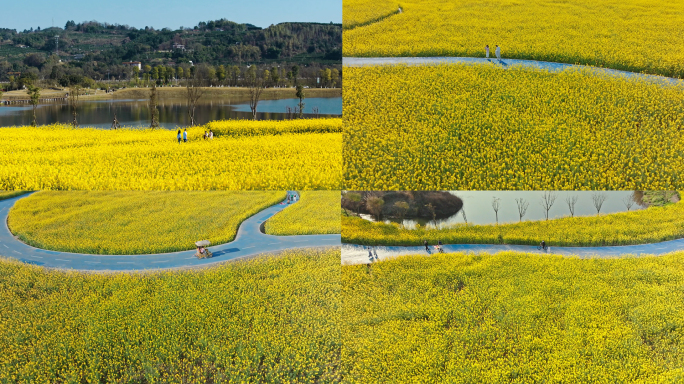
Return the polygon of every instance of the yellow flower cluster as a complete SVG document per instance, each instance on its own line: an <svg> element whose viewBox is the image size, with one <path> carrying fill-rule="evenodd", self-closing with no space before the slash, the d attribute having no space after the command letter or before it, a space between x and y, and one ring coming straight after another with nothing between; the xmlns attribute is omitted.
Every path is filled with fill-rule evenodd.
<svg viewBox="0 0 684 384"><path fill-rule="evenodd" d="M398 12L399 6L397 2L392 0L376 0L372 1L364 0L345 0L342 2L343 10L343 28L348 29L366 25L383 19Z"/></svg>
<svg viewBox="0 0 684 384"><path fill-rule="evenodd" d="M0 189L13 190L77 189L82 190L213 190L339 189L341 185L342 138L340 133L281 134L272 136L219 136L211 140L202 140L204 127L188 128L190 142L178 144L175 131L122 129L123 130L75 129L62 125L40 127L3 127L3 137L0 141ZM298 123L284 121L271 124L299 127ZM329 119L321 119L324 130L334 125Z"/></svg>
<svg viewBox="0 0 684 384"><path fill-rule="evenodd" d="M338 234L341 232L340 211L340 191L303 191L301 194L301 200L295 204L285 209L266 221L265 226L265 233L275 235L285 236L290 235L331 234Z"/></svg>
<svg viewBox="0 0 684 384"><path fill-rule="evenodd" d="M346 188L360 190L542 190L622 189L643 190L674 189L684 187L684 142L681 138L684 127L684 81L669 85L634 79L595 74L588 71L568 70L558 73L519 67L504 68L492 65L442 65L431 66L390 66L345 68L344 111L344 175Z"/></svg>
<svg viewBox="0 0 684 384"><path fill-rule="evenodd" d="M4 260L0 264L0 382L7 383L208 383L323 383L340 381L340 258L339 247L324 251L294 251L275 257L262 257L195 271L140 274L88 274L53 271Z"/></svg>
<svg viewBox="0 0 684 384"><path fill-rule="evenodd" d="M215 136L257 136L302 133L337 133L342 132L342 118L321 118L319 119L300 119L279 121L265 120L260 121L248 120L233 120L213 121L202 127L206 130L211 129Z"/></svg>
<svg viewBox="0 0 684 384"><path fill-rule="evenodd" d="M495 45L500 45L503 58L526 59L607 67L635 72L645 72L680 78L684 77L684 36L681 32L681 26L684 22L684 0L665 2L654 0L578 0L551 2L541 0L517 1L503 0L499 1L475 0L471 1L415 0L409 3L401 2L402 12L375 23L343 32L343 48L345 56L446 56L485 57L485 45L489 45L493 58ZM345 25L360 20L373 20L376 16L376 0L345 2L343 16Z"/></svg>
<svg viewBox="0 0 684 384"><path fill-rule="evenodd" d="M573 258L505 252L493 255L439 254L428 257L415 255L367 265L342 266L343 372L348 383L678 383L684 380L684 303L681 288L684 284L684 252L657 257L584 260Z"/></svg>
<svg viewBox="0 0 684 384"><path fill-rule="evenodd" d="M258 212L283 200L287 194L283 191L210 191L188 192L130 191L107 192L99 191L42 191L17 201L8 216L8 225L11 231L23 241L38 248L70 252L96 254L142 254L170 252L193 249L197 240L210 240L213 245L227 243L234 239L240 223Z"/></svg>
<svg viewBox="0 0 684 384"><path fill-rule="evenodd" d="M342 240L346 243L370 245L422 245L425 239L433 243L439 240L446 244L510 244L539 245L543 239L548 245L563 246L589 246L622 245L651 243L684 238L684 202L660 207L651 207L643 210L596 216L568 217L544 221L529 221L496 225L486 225L458 224L450 228L438 229L427 229L423 227L412 230L402 228L397 224L374 223L357 217L342 217Z"/></svg>

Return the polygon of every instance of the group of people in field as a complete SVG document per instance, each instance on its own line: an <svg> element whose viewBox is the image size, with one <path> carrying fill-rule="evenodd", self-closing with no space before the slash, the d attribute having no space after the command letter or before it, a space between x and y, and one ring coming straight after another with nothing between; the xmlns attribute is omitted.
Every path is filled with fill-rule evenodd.
<svg viewBox="0 0 684 384"><path fill-rule="evenodd" d="M496 44L495 52L496 58L500 60L501 58L501 51L499 46L497 45ZM485 49L486 57L488 60L490 56L490 50L489 45L485 45Z"/></svg>
<svg viewBox="0 0 684 384"><path fill-rule="evenodd" d="M179 145L181 142L188 142L188 136L187 129L183 129L182 133L180 129L177 132L177 138ZM204 140L210 139L209 140L213 139L214 135L213 131L211 130L205 130L203 137Z"/></svg>

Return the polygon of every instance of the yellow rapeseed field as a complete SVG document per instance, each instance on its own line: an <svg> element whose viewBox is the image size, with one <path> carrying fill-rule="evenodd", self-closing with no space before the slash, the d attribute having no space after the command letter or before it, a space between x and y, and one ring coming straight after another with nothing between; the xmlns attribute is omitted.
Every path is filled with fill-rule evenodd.
<svg viewBox="0 0 684 384"><path fill-rule="evenodd" d="M266 120L259 121L249 120L233 120L213 121L203 126L203 130L212 130L216 137L227 136L263 136L283 134L306 133L337 133L342 131L342 122L340 118L321 118L317 119L300 119L280 121ZM200 135L204 134L202 130L195 131Z"/></svg>
<svg viewBox="0 0 684 384"><path fill-rule="evenodd" d="M385 7L392 10L401 5L402 13L385 18L376 23L343 31L343 48L345 56L446 56L485 57L485 44L490 46L493 58L495 45L500 45L503 58L527 59L608 67L635 72L645 72L680 78L684 77L684 37L681 27L684 22L684 0L677 0L666 2L654 0L586 0L550 1L536 0L521 1L507 0L489 1L485 0L459 1L429 0L400 1ZM343 17L345 25L360 20L374 20L379 6L375 0L344 1Z"/></svg>
<svg viewBox="0 0 684 384"><path fill-rule="evenodd" d="M380 20L393 14L398 13L399 7L397 2L392 0L376 0L372 1L364 0L345 0L343 3L343 29L353 28L369 24Z"/></svg>
<svg viewBox="0 0 684 384"><path fill-rule="evenodd" d="M325 251L291 251L278 256L257 258L194 271L139 274L87 274L71 272L48 271L39 267L4 260L0 260L0 383L40 383L323 383L339 381L341 339L339 313L340 300L339 247Z"/></svg>
<svg viewBox="0 0 684 384"><path fill-rule="evenodd" d="M169 252L193 249L197 240L210 240L213 245L226 243L233 240L242 221L262 210L283 201L286 195L285 191L210 191L188 192L130 191L42 191L17 201L8 216L8 227L19 239L38 248L69 252L96 254L140 254Z"/></svg>
<svg viewBox="0 0 684 384"><path fill-rule="evenodd" d="M439 240L446 244L510 244L539 245L543 239L550 246L594 246L644 244L684 238L684 202L658 207L652 207L642 210L595 216L569 217L544 221L527 221L496 225L486 225L458 224L450 228L438 229L427 229L423 227L411 230L402 228L396 223L386 224L381 222L375 223L356 217L342 217L342 240L346 243L370 245L422 245L426 239L433 243Z"/></svg>
<svg viewBox="0 0 684 384"><path fill-rule="evenodd" d="M216 132L214 140L202 140L206 127L188 128L190 142L178 144L175 131L123 129L114 131L88 128L76 129L63 125L37 127L9 127L2 130L3 138L0 142L0 189L11 190L79 189L87 190L210 190L339 189L341 185L341 154L342 150L341 119L313 119L305 121L271 121L267 123L217 122L210 124Z"/></svg>
<svg viewBox="0 0 684 384"><path fill-rule="evenodd" d="M345 188L357 190L550 190L622 189L643 190L675 189L684 186L684 139L684 81L669 85L634 79L612 77L579 70L568 70L558 73L520 67L504 68L489 64L477 65L444 64L431 66L389 66L345 68L344 111L344 166Z"/></svg>
<svg viewBox="0 0 684 384"><path fill-rule="evenodd" d="M342 266L343 375L348 383L682 383L684 377L684 252L657 257L585 260L547 255L534 255L508 252L493 255L439 254L428 257L415 255L379 262L370 265Z"/></svg>
<svg viewBox="0 0 684 384"><path fill-rule="evenodd" d="M265 226L265 233L275 235L299 235L322 234L337 234L341 232L340 211L340 191L303 191L301 194L301 200L293 205L285 209L266 221Z"/></svg>

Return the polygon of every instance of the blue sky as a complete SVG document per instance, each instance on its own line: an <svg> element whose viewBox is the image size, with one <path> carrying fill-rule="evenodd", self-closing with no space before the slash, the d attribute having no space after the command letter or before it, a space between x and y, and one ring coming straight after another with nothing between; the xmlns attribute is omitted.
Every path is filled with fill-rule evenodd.
<svg viewBox="0 0 684 384"><path fill-rule="evenodd" d="M23 1L4 1L0 10L0 27L21 30L38 27L47 28L53 25L63 27L69 19L78 22L94 20L114 24L126 24L138 28L149 26L158 29L166 27L173 29L181 27L192 27L201 21L215 20L223 18L240 23L249 23L262 27L267 27L271 24L290 21L334 23L342 23L342 0L292 0L288 1L266 0L255 1L243 0L166 0L162 1L130 0L111 0L107 1L97 0L33 0L29 2Z"/></svg>

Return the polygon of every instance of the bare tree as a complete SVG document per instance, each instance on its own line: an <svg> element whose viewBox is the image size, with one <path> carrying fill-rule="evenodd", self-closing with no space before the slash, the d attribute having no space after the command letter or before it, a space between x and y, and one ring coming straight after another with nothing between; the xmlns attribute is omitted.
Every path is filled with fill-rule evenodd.
<svg viewBox="0 0 684 384"><path fill-rule="evenodd" d="M492 203L492 207L495 212L496 220L497 226L498 224L498 211L500 207L500 199L495 197L493 197Z"/></svg>
<svg viewBox="0 0 684 384"><path fill-rule="evenodd" d="M204 92L202 85L202 76L203 71L196 70L193 76L187 78L186 83L186 98L188 105L188 114L191 126L197 125L197 122L195 118L195 112L197 103L199 99L203 96Z"/></svg>
<svg viewBox="0 0 684 384"><path fill-rule="evenodd" d="M632 194L628 196L627 195L624 199L623 197L623 202L629 212L634 203L635 203L633 194Z"/></svg>
<svg viewBox="0 0 684 384"><path fill-rule="evenodd" d="M256 120L257 108L262 93L265 87L264 79L256 74L256 66L251 66L247 72L246 75L250 96L250 102L249 102L253 117L253 120Z"/></svg>
<svg viewBox="0 0 684 384"><path fill-rule="evenodd" d="M376 220L380 220L383 204L384 206L384 201L383 199L379 197L374 196L369 198L366 201L366 206L369 211L376 217Z"/></svg>
<svg viewBox="0 0 684 384"><path fill-rule="evenodd" d="M409 208L409 204L407 202L403 201L399 201L394 204L394 205L397 210L399 213L402 224L403 225L404 216L406 212Z"/></svg>
<svg viewBox="0 0 684 384"><path fill-rule="evenodd" d="M79 103L80 87L79 85L74 85L69 88L68 98L71 109L72 115L72 124L74 127L78 127L77 116L77 111Z"/></svg>
<svg viewBox="0 0 684 384"><path fill-rule="evenodd" d="M565 200L571 214L571 217L574 217L575 210L575 206L578 199L578 196L574 195L574 196L567 195Z"/></svg>
<svg viewBox="0 0 684 384"><path fill-rule="evenodd" d="M464 220L465 224L467 224L467 219L466 214L464 208L461 208L461 213Z"/></svg>
<svg viewBox="0 0 684 384"><path fill-rule="evenodd" d="M540 204L544 208L545 212L545 217L548 222L549 215L549 212L552 207L554 204L557 197L557 195L552 191L544 191L542 195Z"/></svg>
<svg viewBox="0 0 684 384"><path fill-rule="evenodd" d="M607 197L608 196L604 193L593 193L592 196L593 204L597 211L597 215L600 215L600 212L601 208Z"/></svg>
<svg viewBox="0 0 684 384"><path fill-rule="evenodd" d="M304 89L302 85L297 85L296 88L296 97L299 98L299 102L298 106L299 110L299 119L303 118L304 104L303 99L305 98Z"/></svg>
<svg viewBox="0 0 684 384"><path fill-rule="evenodd" d="M432 218L436 225L436 212L435 208L436 208L433 204L429 203L426 205L425 206L431 214Z"/></svg>
<svg viewBox="0 0 684 384"><path fill-rule="evenodd" d="M519 213L519 221L521 222L529 206L529 202L526 202L524 199L520 198L515 198L516 201Z"/></svg>
<svg viewBox="0 0 684 384"><path fill-rule="evenodd" d="M362 205L362 198L361 194L354 192L348 192L344 194L344 198L354 203L353 206L357 208L356 209L357 216L360 216L360 209Z"/></svg>
<svg viewBox="0 0 684 384"><path fill-rule="evenodd" d="M151 123L150 128L159 128L159 113L157 107L157 92L156 83L153 81L150 90L149 103L150 115Z"/></svg>

